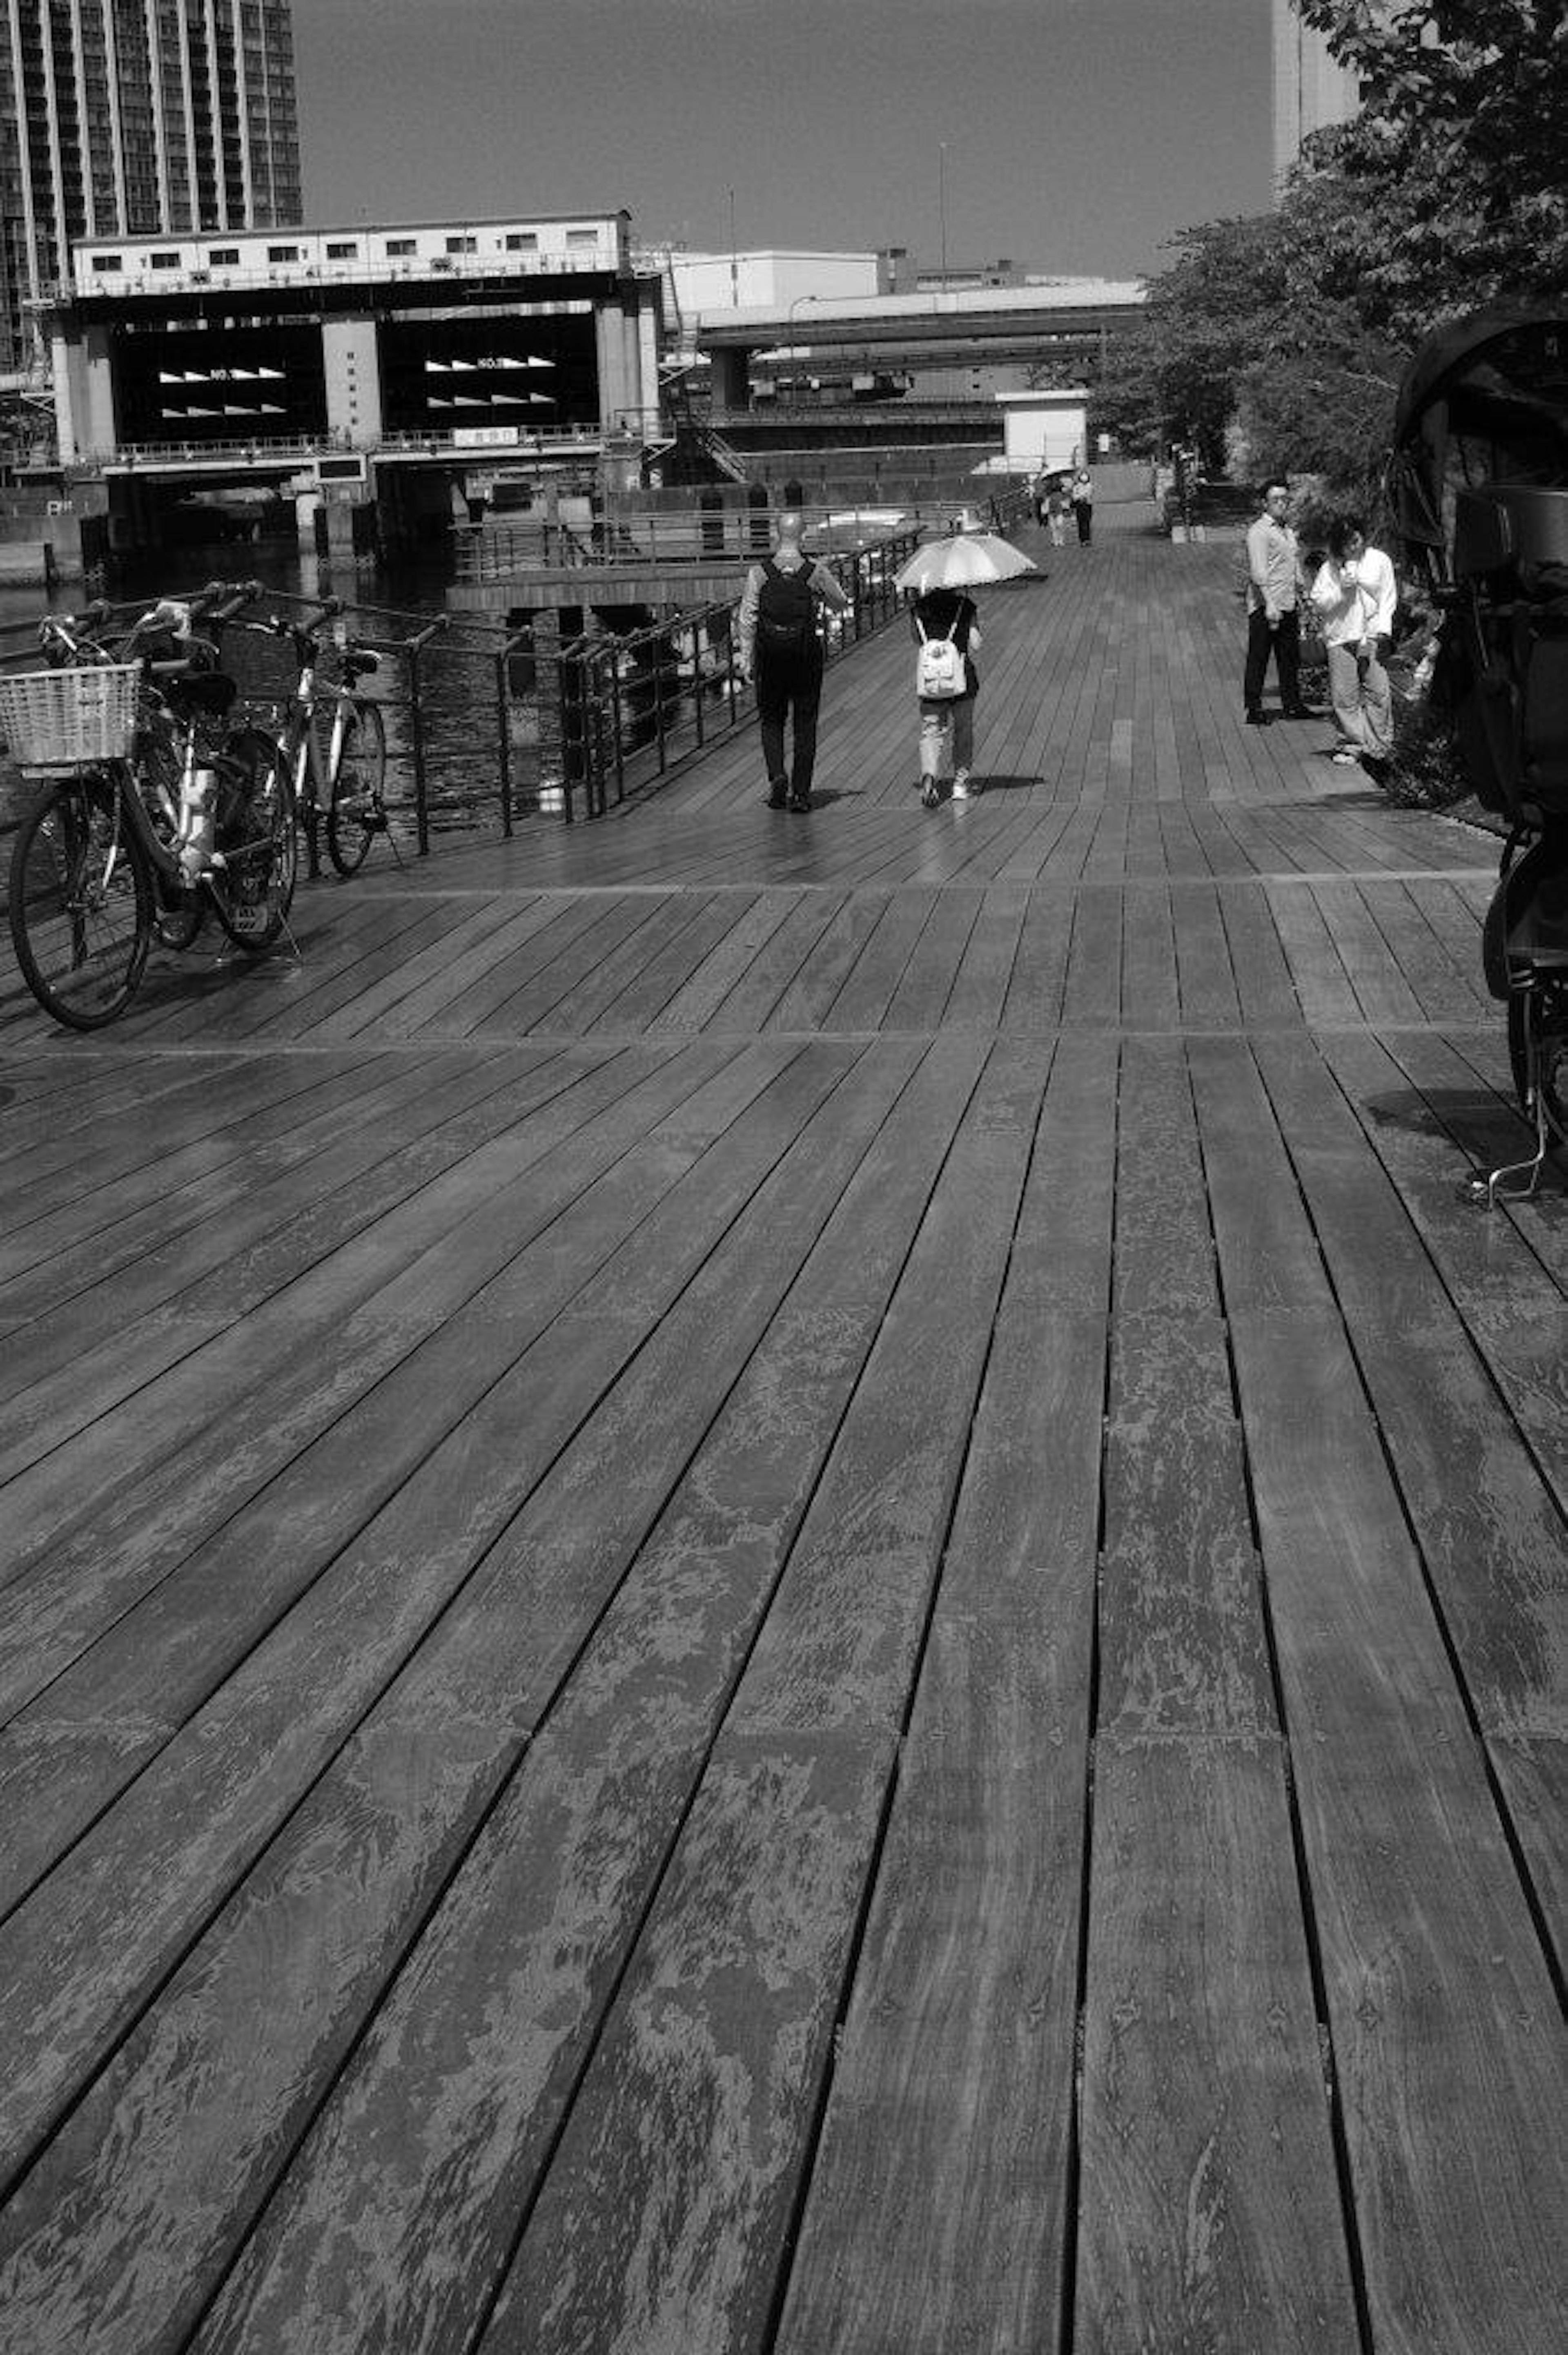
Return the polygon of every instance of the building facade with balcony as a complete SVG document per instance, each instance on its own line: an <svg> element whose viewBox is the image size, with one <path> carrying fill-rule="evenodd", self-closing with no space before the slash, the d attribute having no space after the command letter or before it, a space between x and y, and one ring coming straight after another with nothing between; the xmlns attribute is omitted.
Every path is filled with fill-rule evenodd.
<svg viewBox="0 0 1568 2355"><path fill-rule="evenodd" d="M302 192L290 0L5 0L0 43L0 371L23 369L31 356L33 307L69 278L73 250L83 240L185 235L291 224L301 218Z"/></svg>

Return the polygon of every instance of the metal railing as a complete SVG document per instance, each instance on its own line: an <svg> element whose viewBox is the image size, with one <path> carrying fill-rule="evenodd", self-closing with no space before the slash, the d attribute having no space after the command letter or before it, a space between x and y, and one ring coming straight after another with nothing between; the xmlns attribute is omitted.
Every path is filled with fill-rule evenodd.
<svg viewBox="0 0 1568 2355"><path fill-rule="evenodd" d="M553 609L520 624L345 601L338 626L352 644L378 653L382 665L359 688L381 705L387 737L387 805L399 839L422 857L440 837L495 827L506 837L529 812L590 820L664 775L676 762L753 718L756 702L736 666L739 579L733 597L705 601L630 634L594 633L564 641ZM849 608L822 621L825 657L832 662L902 614L906 605L895 576L924 534L913 520L867 544L823 557L850 596ZM281 730L296 679L288 641L234 626L219 636L220 663L238 680L247 716L271 733ZM36 620L0 627L0 670L35 668L39 661ZM267 590L251 605L248 618L320 612L313 601ZM0 755L0 820L14 821L18 804L15 772ZM146 595L109 610L127 623L157 601ZM323 629L322 677L333 682L334 627ZM310 872L317 872L314 813L303 811Z"/></svg>
<svg viewBox="0 0 1568 2355"><path fill-rule="evenodd" d="M668 509L607 502L602 512L587 523L553 521L546 516L496 516L453 528L456 577L461 583L493 585L535 570L744 566L773 546L778 514L768 506L726 504ZM846 560L885 543L893 531L918 533L927 525L949 523L960 509L951 499L927 499L876 505L800 507L806 547L816 555ZM1011 490L970 498L969 514L1002 532L1029 513L1027 497Z"/></svg>
<svg viewBox="0 0 1568 2355"><path fill-rule="evenodd" d="M628 636L587 635L564 645L556 657L561 730L562 814L569 824L578 813L590 819L664 774L677 762L752 718L755 700L736 668L736 599L712 602ZM845 613L825 614L821 626L826 661L832 661L906 610L894 576L922 538L919 526L911 526L827 561L852 601Z"/></svg>
<svg viewBox="0 0 1568 2355"><path fill-rule="evenodd" d="M497 460L517 463L536 456L593 454L603 445L601 427L584 423L556 428L519 430L516 441L482 442L462 438L463 429L439 431L388 431L370 442L355 442L341 431L289 436L232 438L118 444L113 451L84 454L70 462L68 471L74 476L101 472L105 466L175 464L308 463L319 455L358 454L372 458L408 454L450 457L482 465Z"/></svg>

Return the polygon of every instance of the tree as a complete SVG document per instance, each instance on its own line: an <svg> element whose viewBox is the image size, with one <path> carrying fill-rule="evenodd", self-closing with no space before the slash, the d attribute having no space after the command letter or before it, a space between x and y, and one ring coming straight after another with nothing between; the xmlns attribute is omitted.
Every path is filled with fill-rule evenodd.
<svg viewBox="0 0 1568 2355"><path fill-rule="evenodd" d="M1412 347L1435 324L1498 300L1561 296L1568 289L1568 17L1561 0L1292 0L1305 22L1326 36L1331 55L1360 76L1363 103L1355 120L1308 141L1298 181L1329 172L1353 191L1364 218L1361 314L1395 343Z"/></svg>

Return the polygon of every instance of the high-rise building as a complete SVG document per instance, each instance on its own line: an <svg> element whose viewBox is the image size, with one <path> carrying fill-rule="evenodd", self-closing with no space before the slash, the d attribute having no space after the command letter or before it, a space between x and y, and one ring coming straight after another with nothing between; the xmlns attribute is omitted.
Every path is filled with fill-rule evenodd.
<svg viewBox="0 0 1568 2355"><path fill-rule="evenodd" d="M1359 80L1353 70L1337 62L1330 54L1325 35L1304 25L1290 0L1271 0L1273 21L1273 165L1277 184L1297 162L1302 142L1313 132L1350 120L1358 111L1361 102Z"/></svg>
<svg viewBox="0 0 1568 2355"><path fill-rule="evenodd" d="M5 0L0 71L0 368L21 366L27 344L25 306L63 279L69 246L75 239L291 225L301 218L302 200L290 0Z"/></svg>

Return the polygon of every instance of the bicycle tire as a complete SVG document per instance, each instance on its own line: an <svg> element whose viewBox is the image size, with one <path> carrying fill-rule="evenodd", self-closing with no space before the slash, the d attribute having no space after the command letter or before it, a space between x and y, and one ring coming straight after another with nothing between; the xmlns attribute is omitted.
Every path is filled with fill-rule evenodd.
<svg viewBox="0 0 1568 2355"><path fill-rule="evenodd" d="M355 699L346 718L336 773L333 780L326 827L326 846L331 862L339 875L347 878L359 871L376 834L387 832L387 822L382 791L386 766L386 733L382 712L374 702Z"/></svg>
<svg viewBox="0 0 1568 2355"><path fill-rule="evenodd" d="M297 880L298 855L295 794L280 746L260 730L246 730L229 742L223 759L245 773L238 779L245 835L219 845L226 864L211 879L212 900L227 935L246 954L261 954L274 944L285 927Z"/></svg>
<svg viewBox="0 0 1568 2355"><path fill-rule="evenodd" d="M141 843L124 822L118 783L111 772L64 781L26 812L13 847L8 891L9 923L18 964L27 987L45 1011L64 1027L86 1032L104 1027L124 1011L141 982L153 936L154 902L151 874Z"/></svg>

